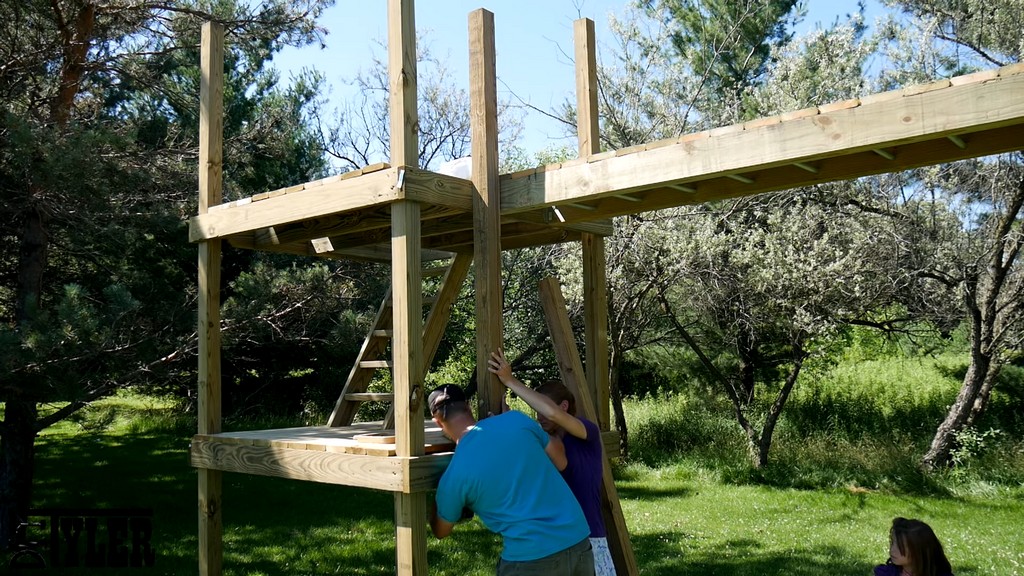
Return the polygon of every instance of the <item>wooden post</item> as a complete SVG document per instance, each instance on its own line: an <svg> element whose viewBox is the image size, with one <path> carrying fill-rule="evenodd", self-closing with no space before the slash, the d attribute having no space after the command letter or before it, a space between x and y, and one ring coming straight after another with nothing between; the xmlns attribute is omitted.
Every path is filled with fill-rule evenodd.
<svg viewBox="0 0 1024 576"><path fill-rule="evenodd" d="M198 375L199 400L198 434L211 434L221 432L220 290L221 240L200 241L198 248ZM202 26L201 51L199 161L199 186L198 213L203 214L222 202L222 173L224 32L222 24L207 22ZM198 473L198 539L199 575L204 576L219 576L222 572L223 555L222 542L222 475L221 471L199 468Z"/></svg>
<svg viewBox="0 0 1024 576"><path fill-rule="evenodd" d="M422 370L422 304L420 207L418 202L401 200L392 204L391 224L393 328L392 341L396 452L399 457L411 457L424 454L424 432ZM418 167L417 59L415 37L414 1L410 0L389 0L388 5L391 165ZM426 494L422 492L410 493L397 492L395 496L396 548L397 575L402 576L425 576L427 572L426 541ZM395 186L403 185L400 176Z"/></svg>
<svg viewBox="0 0 1024 576"><path fill-rule="evenodd" d="M586 375L591 397L596 405L596 422L601 430L610 430L609 395L609 368L607 331L608 321L608 311L605 248L604 237L584 232L581 239L582 249L586 359ZM576 70L578 153L581 159L600 152L600 134L598 118L598 96L595 31L593 21L589 19L579 19L574 22L574 38Z"/></svg>
<svg viewBox="0 0 1024 576"><path fill-rule="evenodd" d="M577 406L583 410L583 416L593 421L595 417L592 400L589 395L563 295L556 279L549 277L542 280L539 285L541 301L558 362L562 380L577 397ZM638 569L609 465L605 457L602 475L602 512L605 520L609 547L618 576L638 576Z"/></svg>
<svg viewBox="0 0 1024 576"><path fill-rule="evenodd" d="M493 13L483 9L479 9L469 14L471 143L473 195L476 318L477 323L476 370L478 389L478 418L485 418L489 413L500 414L504 388L497 379L487 368L491 352L501 346L503 326L501 292L500 197L498 179L498 148L497 109Z"/></svg>

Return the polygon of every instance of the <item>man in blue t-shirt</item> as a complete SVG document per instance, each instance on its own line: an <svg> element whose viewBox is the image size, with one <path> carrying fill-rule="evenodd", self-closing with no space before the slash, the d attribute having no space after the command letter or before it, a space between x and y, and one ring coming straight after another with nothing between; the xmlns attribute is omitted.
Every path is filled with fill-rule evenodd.
<svg viewBox="0 0 1024 576"><path fill-rule="evenodd" d="M441 539L448 536L466 507L475 513L489 530L502 535L504 545L497 568L497 575L516 574L559 576L593 576L594 570L587 521L579 505L556 468L559 464L564 467L565 457L558 442L552 443L536 421L519 412L512 411L477 422L465 401L461 388L449 384L440 387L429 395L428 403L432 416L444 433L456 442L455 453L439 484L430 523L434 535Z"/></svg>

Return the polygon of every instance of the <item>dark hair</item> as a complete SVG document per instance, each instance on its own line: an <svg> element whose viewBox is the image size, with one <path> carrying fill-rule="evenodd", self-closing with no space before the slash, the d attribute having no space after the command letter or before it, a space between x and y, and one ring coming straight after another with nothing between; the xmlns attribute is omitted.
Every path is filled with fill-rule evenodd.
<svg viewBox="0 0 1024 576"><path fill-rule="evenodd" d="M895 543L902 554L907 557L909 571L916 576L949 576L952 572L951 566L945 555L942 545L929 525L919 520L898 517L893 520L889 538Z"/></svg>
<svg viewBox="0 0 1024 576"><path fill-rule="evenodd" d="M535 390L539 393L551 399L557 404L561 404L562 401L568 401L568 406L567 412L576 417L576 399L572 392L559 380L549 380L538 386Z"/></svg>
<svg viewBox="0 0 1024 576"><path fill-rule="evenodd" d="M442 384L435 389L428 397L428 406L431 416L439 414L442 420L447 420L451 415L469 411L464 392L459 386L452 384Z"/></svg>

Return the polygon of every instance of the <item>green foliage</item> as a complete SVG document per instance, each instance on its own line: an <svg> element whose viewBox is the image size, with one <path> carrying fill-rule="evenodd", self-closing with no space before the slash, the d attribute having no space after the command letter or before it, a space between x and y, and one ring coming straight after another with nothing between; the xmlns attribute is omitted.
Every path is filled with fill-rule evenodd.
<svg viewBox="0 0 1024 576"><path fill-rule="evenodd" d="M773 50L786 44L791 38L790 27L802 18L803 7L795 0L766 1L762 0L646 0L643 4L650 14L669 23L672 47L679 58L692 68L694 75L705 82L704 90L725 102L738 101L744 91L762 80L774 58ZM733 112L726 107L721 113L729 115L731 121L749 119L756 111L747 109Z"/></svg>
<svg viewBox="0 0 1024 576"><path fill-rule="evenodd" d="M1024 470L1024 430L1017 416L1023 405L1005 399L993 400L980 425L958 438L958 467L939 476L924 474L918 467L919 456L928 448L930 437L958 391L961 380L944 375L951 367L964 365L963 356L947 355L935 359L892 357L841 363L809 380L793 394L777 430L773 461L767 468L754 469L746 458L745 437L736 424L727 401L704 390L689 390L625 403L630 424L630 455L636 462L650 467L679 463L711 470L720 481L742 484L762 484L807 489L857 487L901 493L928 494L976 494L1015 489Z"/></svg>
<svg viewBox="0 0 1024 576"><path fill-rule="evenodd" d="M970 466L972 461L976 459L987 451L1004 435L1002 431L997 429L990 429L983 432L971 427L967 427L953 434L958 445L951 453L952 461L955 468L965 468Z"/></svg>
<svg viewBox="0 0 1024 576"><path fill-rule="evenodd" d="M708 468L716 469L722 466L738 466L747 461L746 456L745 438L729 412L727 404L705 395L680 395L667 396L659 399L633 400L624 403L631 426L630 437L630 457L638 462L651 467L663 466L682 457L692 458Z"/></svg>
<svg viewBox="0 0 1024 576"><path fill-rule="evenodd" d="M102 298L95 298L80 286L68 284L50 311L34 310L27 321L17 328L0 323L0 365L3 369L5 386L0 387L0 400L19 398L40 402L84 400L112 391L111 381L136 372L136 354L151 351L151 343L138 337L138 329L148 325L143 306L122 286L109 286L103 291Z"/></svg>

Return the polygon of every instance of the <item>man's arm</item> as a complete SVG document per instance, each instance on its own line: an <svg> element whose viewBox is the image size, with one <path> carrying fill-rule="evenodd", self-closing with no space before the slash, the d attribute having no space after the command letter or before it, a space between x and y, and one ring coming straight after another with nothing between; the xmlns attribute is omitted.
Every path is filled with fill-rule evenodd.
<svg viewBox="0 0 1024 576"><path fill-rule="evenodd" d="M560 438L556 436L549 436L549 440L545 448L545 452L558 471L563 471L567 466L567 459L565 452L564 444Z"/></svg>
<svg viewBox="0 0 1024 576"><path fill-rule="evenodd" d="M430 519L430 525L432 532L437 539L442 539L450 535L455 525L445 520L438 515L436 501L435 499L432 504Z"/></svg>

